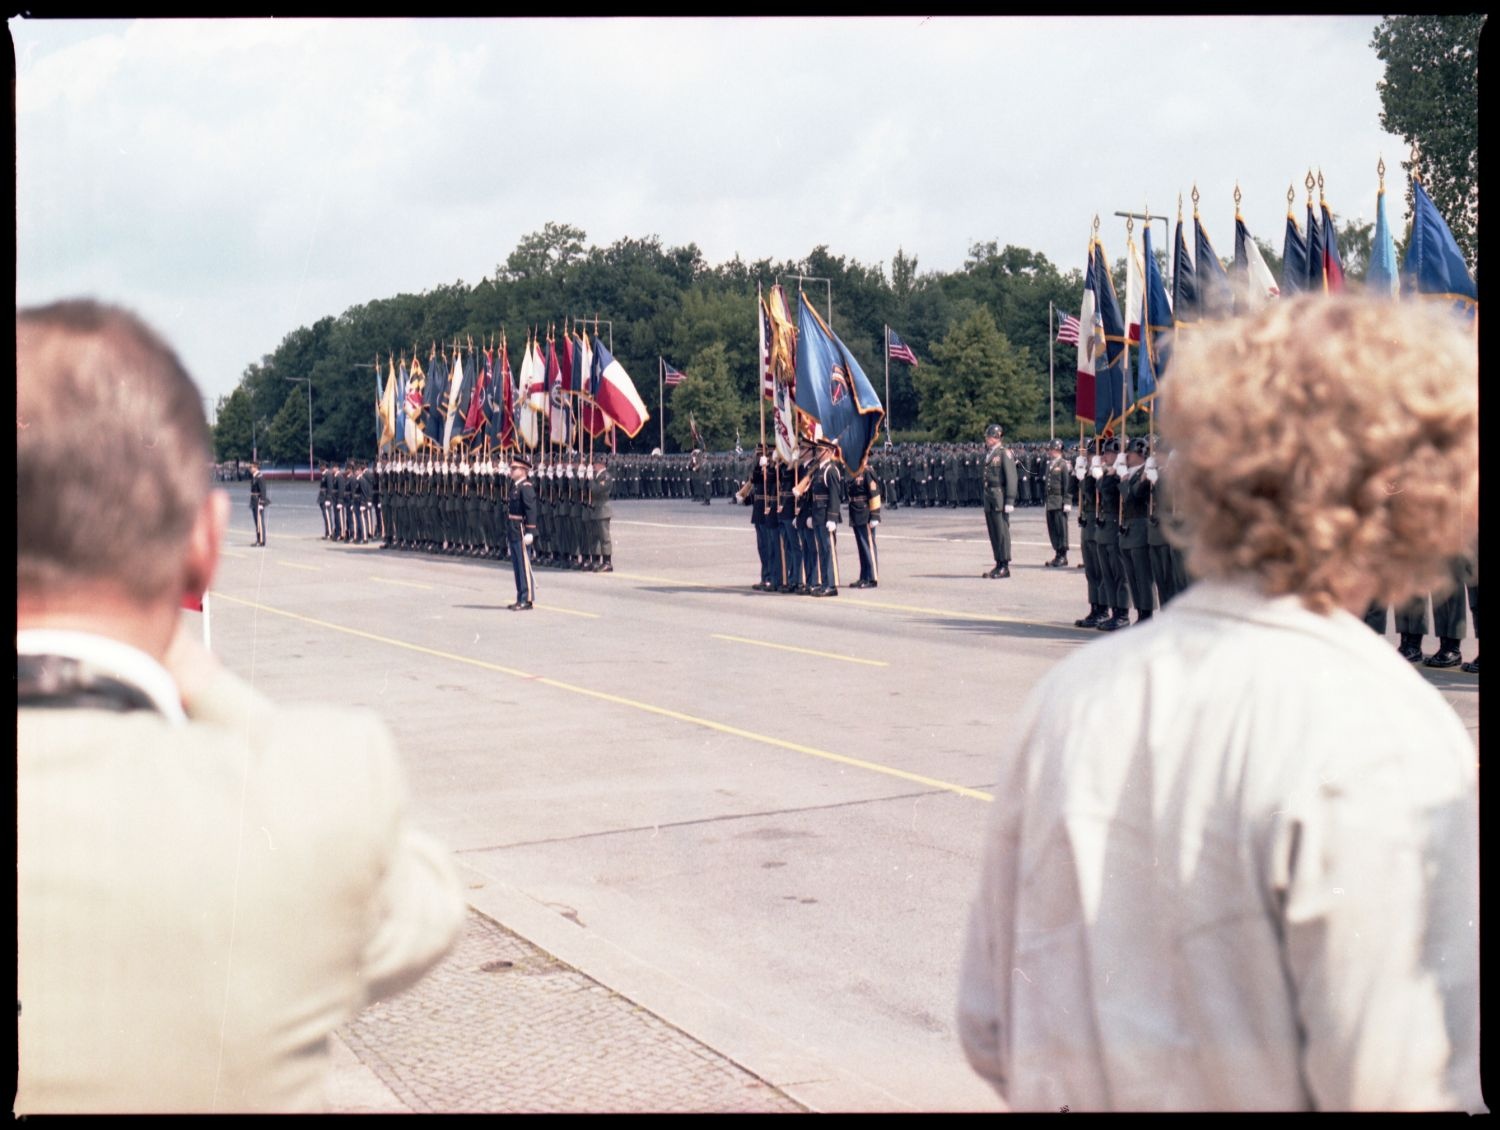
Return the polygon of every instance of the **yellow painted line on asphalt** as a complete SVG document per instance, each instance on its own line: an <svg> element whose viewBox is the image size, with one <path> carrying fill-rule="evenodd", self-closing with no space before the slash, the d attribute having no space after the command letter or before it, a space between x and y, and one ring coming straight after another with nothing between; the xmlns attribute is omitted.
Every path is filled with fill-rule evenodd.
<svg viewBox="0 0 1500 1130"><path fill-rule="evenodd" d="M371 576L369 580L379 583L408 587L426 590L430 590L435 586L419 583Z"/></svg>
<svg viewBox="0 0 1500 1130"><path fill-rule="evenodd" d="M232 603L370 641L507 675L567 692L592 698L762 744L865 770L978 800L994 801L990 793L865 760L843 755L647 703L546 677L534 675L519 669L423 646L299 614L214 591L210 595Z"/></svg>
<svg viewBox="0 0 1500 1130"><path fill-rule="evenodd" d="M596 619L600 618L600 614L576 610L559 606L551 605L535 604L534 608L538 610L568 614L580 617Z"/></svg>
<svg viewBox="0 0 1500 1130"><path fill-rule="evenodd" d="M729 635L711 634L711 638L826 658L872 666L885 667L890 665L886 662L822 651Z"/></svg>
<svg viewBox="0 0 1500 1130"><path fill-rule="evenodd" d="M853 598L845 602L843 606L865 606L896 611L909 612L933 616L1027 625L1037 625L1036 621L994 614L931 608L871 600L864 598ZM1051 627L1057 625L1045 625Z"/></svg>
<svg viewBox="0 0 1500 1130"><path fill-rule="evenodd" d="M235 552L228 550L221 550L221 556L236 559L247 559L249 555Z"/></svg>
<svg viewBox="0 0 1500 1130"><path fill-rule="evenodd" d="M310 571L324 571L322 566L310 566L287 561L280 561L277 563L285 567Z"/></svg>

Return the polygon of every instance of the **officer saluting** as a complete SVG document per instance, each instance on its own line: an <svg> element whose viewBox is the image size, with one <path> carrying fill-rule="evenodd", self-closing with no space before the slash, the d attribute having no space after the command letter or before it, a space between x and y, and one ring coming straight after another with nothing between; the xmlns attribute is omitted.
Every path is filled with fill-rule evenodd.
<svg viewBox="0 0 1500 1130"><path fill-rule="evenodd" d="M509 610L518 611L533 609L534 587L530 551L535 535L538 511L535 488L529 478L530 460L519 452L511 457L510 469L513 486L508 507L508 540L514 571L517 593L516 602L509 606Z"/></svg>

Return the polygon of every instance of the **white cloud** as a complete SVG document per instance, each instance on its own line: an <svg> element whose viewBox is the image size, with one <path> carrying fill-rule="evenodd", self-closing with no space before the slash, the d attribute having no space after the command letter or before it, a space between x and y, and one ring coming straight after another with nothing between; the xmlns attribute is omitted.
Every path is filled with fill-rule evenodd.
<svg viewBox="0 0 1500 1130"><path fill-rule="evenodd" d="M866 263L888 262L900 246L926 269L958 269L973 241L992 239L1041 251L1064 269L1079 265L1096 211L1111 253L1123 253L1122 209L1172 214L1197 182L1203 216L1222 252L1230 248L1236 181L1251 231L1279 246L1289 183L1322 166L1335 212L1373 217L1376 161L1383 153L1396 187L1404 147L1379 129L1372 18L938 18L841 19L11 21L17 54L17 288L22 303L88 292L136 307L170 334L207 389L220 394L291 329L374 298L489 275L523 236L552 219L582 227L594 245L656 233L669 245L696 243L710 262L801 257L818 244Z"/></svg>

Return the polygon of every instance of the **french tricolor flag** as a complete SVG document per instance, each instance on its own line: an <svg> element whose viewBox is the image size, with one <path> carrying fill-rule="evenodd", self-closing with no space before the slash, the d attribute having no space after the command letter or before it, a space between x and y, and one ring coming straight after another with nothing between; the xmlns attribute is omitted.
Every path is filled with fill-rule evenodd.
<svg viewBox="0 0 1500 1130"><path fill-rule="evenodd" d="M649 414L631 379L618 361L614 359L602 343L596 338L593 343L592 373L595 386L594 398L604 413L632 438L636 436L649 418Z"/></svg>

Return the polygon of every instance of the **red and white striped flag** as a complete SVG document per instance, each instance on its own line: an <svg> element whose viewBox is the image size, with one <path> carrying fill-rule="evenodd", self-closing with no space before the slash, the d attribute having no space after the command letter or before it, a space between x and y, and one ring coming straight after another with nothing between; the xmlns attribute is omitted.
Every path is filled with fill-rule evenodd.
<svg viewBox="0 0 1500 1130"><path fill-rule="evenodd" d="M1056 340L1061 343L1077 345L1079 341L1080 320L1072 315L1063 315L1062 319L1057 331Z"/></svg>

